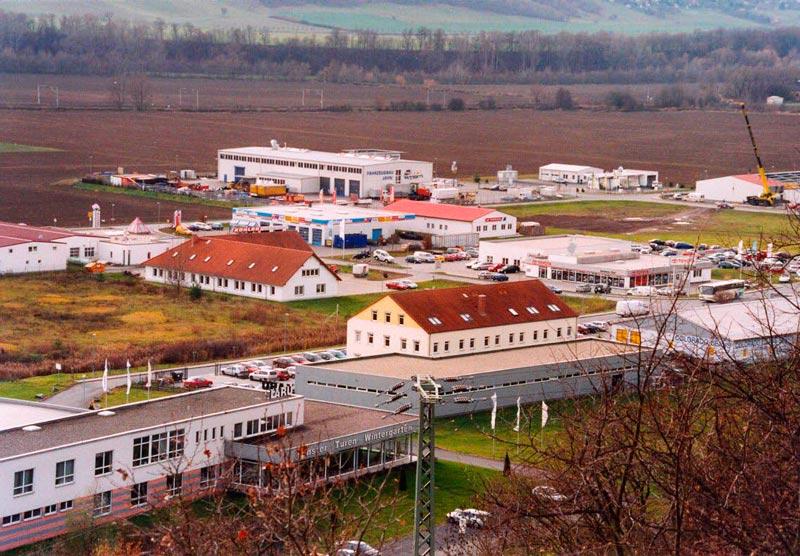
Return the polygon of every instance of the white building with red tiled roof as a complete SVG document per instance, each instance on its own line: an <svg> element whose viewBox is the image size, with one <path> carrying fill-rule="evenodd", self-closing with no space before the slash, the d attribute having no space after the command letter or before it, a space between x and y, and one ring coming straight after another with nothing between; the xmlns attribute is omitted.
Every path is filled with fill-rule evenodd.
<svg viewBox="0 0 800 556"><path fill-rule="evenodd" d="M85 254L92 259L95 255L98 238L64 229L0 222L0 274L17 274L33 272L44 272L65 270L69 259L78 257L73 255L77 253L81 258Z"/></svg>
<svg viewBox="0 0 800 556"><path fill-rule="evenodd" d="M273 232L261 234L233 235L196 237L145 262L145 279L151 282L189 287L197 286L204 290L280 302L337 296L339 278L311 249L296 232Z"/></svg>
<svg viewBox="0 0 800 556"><path fill-rule="evenodd" d="M403 223L403 229L427 234L449 236L456 235L477 234L478 238L505 237L516 235L517 218L494 209L471 206L464 206L423 201L403 200L397 201L385 207L387 211L413 214L414 218Z"/></svg>

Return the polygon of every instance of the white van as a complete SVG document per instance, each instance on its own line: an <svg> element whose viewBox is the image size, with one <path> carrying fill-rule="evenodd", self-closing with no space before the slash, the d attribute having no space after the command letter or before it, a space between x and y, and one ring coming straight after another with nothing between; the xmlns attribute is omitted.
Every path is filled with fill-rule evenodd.
<svg viewBox="0 0 800 556"><path fill-rule="evenodd" d="M627 290L626 295L631 296L638 296L649 297L653 296L657 294L657 289L652 286L637 286Z"/></svg>
<svg viewBox="0 0 800 556"><path fill-rule="evenodd" d="M617 302L615 311L617 315L624 317L642 316L650 313L650 305L644 301L636 300L621 300Z"/></svg>

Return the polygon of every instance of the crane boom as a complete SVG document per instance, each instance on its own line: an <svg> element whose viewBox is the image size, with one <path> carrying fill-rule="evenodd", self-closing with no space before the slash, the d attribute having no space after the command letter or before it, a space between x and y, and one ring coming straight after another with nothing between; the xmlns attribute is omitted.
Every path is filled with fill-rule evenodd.
<svg viewBox="0 0 800 556"><path fill-rule="evenodd" d="M758 173L760 178L763 190L762 195L762 199L772 199L773 195L771 191L764 167L761 160L758 150L753 131L750 122L745 103L741 103L740 107L743 115L757 164Z"/></svg>

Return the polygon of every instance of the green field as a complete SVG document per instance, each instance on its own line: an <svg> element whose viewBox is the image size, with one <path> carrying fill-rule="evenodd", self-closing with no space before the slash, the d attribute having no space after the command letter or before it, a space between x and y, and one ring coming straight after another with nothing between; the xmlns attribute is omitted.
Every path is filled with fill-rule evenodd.
<svg viewBox="0 0 800 556"><path fill-rule="evenodd" d="M14 143L0 142L0 154L13 153L45 152L57 152L59 149L37 146L18 144Z"/></svg>
<svg viewBox="0 0 800 556"><path fill-rule="evenodd" d="M242 204L233 201L215 200L209 200L194 196L150 191L146 191L130 187L122 187L98 184L87 183L82 181L74 184L73 187L80 190L153 199L157 201L169 201L178 203L226 208L231 208L235 206L239 206Z"/></svg>
<svg viewBox="0 0 800 556"><path fill-rule="evenodd" d="M62 373L31 377L12 381L0 381L0 397L12 398L24 400L35 400L37 395L42 395L47 397L74 384L74 380L73 375Z"/></svg>
<svg viewBox="0 0 800 556"><path fill-rule="evenodd" d="M587 225L593 224L588 219L594 216L610 221L621 221L626 218L665 219L654 224L643 221L636 231L619 232L546 225L546 234L581 234L611 237L640 242L646 242L656 237L666 240L683 241L694 244L699 242L729 246L736 245L741 238L748 246L753 240L764 244L768 241L775 241L776 245L781 243L781 238L790 233L790 221L786 215L736 210L717 210L704 205L693 206L641 201L578 201L570 202L512 205L497 208L518 217L556 216L566 218L573 217L586 219ZM690 217L689 225L681 226L673 222L679 215L702 209L708 210L699 217Z"/></svg>
<svg viewBox="0 0 800 556"><path fill-rule="evenodd" d="M483 412L453 417L441 418L437 420L436 437L437 446L444 449L494 459L503 459L507 450L512 461L521 453L525 453L524 445L544 441L544 445L555 442L562 430L562 423L560 415L567 415L574 410L574 402L570 400L549 401L549 416L547 424L542 432L541 425L541 403L523 407L519 437L513 430L516 422L516 405L498 409L494 434L496 438L493 442L490 424L491 412ZM515 404L515 400L503 400L503 403ZM517 438L522 446L518 451Z"/></svg>
<svg viewBox="0 0 800 556"><path fill-rule="evenodd" d="M100 400L102 407L110 407L137 402L164 397L186 392L181 389L177 389L172 391L168 390L163 390L153 389L148 393L147 389L136 386L132 386L130 396L126 396L126 388L125 386L112 389L107 396L103 396Z"/></svg>

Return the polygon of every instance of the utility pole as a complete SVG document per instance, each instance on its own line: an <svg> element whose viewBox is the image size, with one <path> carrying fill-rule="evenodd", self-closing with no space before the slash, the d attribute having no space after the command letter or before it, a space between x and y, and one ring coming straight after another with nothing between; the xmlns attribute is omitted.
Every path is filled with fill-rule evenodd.
<svg viewBox="0 0 800 556"><path fill-rule="evenodd" d="M416 386L420 397L420 404L415 494L414 549L414 556L434 556L435 552L434 484L435 445L435 431L434 427L435 407L441 400L441 387L429 376L417 378Z"/></svg>

